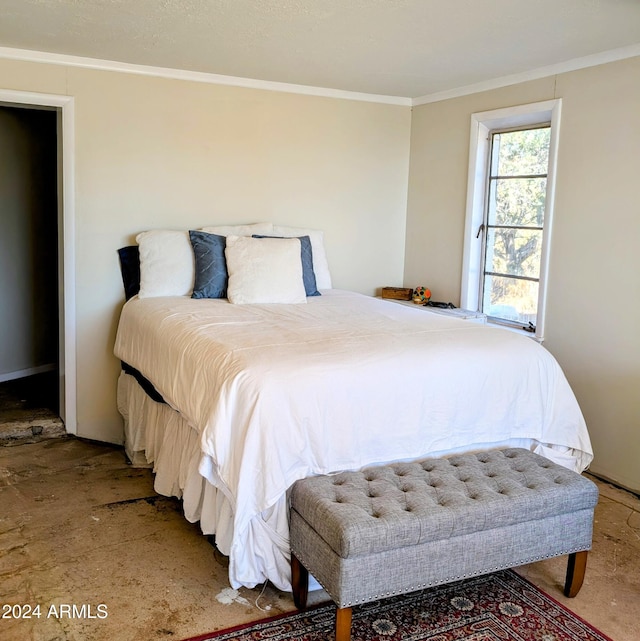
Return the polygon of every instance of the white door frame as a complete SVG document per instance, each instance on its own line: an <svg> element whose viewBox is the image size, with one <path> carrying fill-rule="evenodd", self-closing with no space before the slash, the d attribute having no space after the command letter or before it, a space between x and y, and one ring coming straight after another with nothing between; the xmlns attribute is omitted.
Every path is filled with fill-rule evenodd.
<svg viewBox="0 0 640 641"><path fill-rule="evenodd" d="M25 106L57 108L60 115L58 119L58 184L60 188L58 198L58 226L59 314L59 366L60 388L60 415L64 422L67 433L77 433L76 362L76 315L75 292L75 237L74 136L74 98L69 96L17 91L0 89L0 105L9 106Z"/></svg>

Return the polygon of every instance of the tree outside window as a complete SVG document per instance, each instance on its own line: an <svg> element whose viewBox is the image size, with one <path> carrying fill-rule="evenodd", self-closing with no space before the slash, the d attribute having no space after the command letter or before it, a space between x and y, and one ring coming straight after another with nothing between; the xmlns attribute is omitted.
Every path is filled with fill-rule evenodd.
<svg viewBox="0 0 640 641"><path fill-rule="evenodd" d="M480 298L483 311L491 317L516 323L535 331L538 309L538 292L542 259L542 247L549 162L550 130L549 125L537 128L511 131L492 132L488 175L487 198L484 221L480 231L484 232L483 267Z"/></svg>

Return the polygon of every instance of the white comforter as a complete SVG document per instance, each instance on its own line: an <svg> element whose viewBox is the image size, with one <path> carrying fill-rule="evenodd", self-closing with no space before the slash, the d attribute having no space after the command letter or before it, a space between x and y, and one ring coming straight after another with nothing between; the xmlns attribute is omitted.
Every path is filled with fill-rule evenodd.
<svg viewBox="0 0 640 641"><path fill-rule="evenodd" d="M114 353L151 380L159 392L201 435L200 473L225 494L233 511L233 529L229 552L231 585L254 585L269 577L269 569L243 571L247 551L257 555L263 543L257 540L256 520L284 497L292 482L304 477L378 463L507 443L532 447L564 465L582 472L593 458L589 438L579 406L557 362L541 345L519 334L349 292L330 290L299 305L233 305L224 300L194 300L183 297L132 299L123 308ZM275 583L287 587L283 577Z"/></svg>

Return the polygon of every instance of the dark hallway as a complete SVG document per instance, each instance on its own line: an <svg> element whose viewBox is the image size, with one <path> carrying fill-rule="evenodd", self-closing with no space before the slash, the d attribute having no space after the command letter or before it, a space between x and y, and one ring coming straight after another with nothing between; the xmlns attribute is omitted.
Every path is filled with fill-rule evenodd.
<svg viewBox="0 0 640 641"><path fill-rule="evenodd" d="M60 418L59 391L58 224L58 157L57 110L0 105L0 169L0 290L3 302L0 308L0 436L3 441L28 438L34 435L46 437L53 427L56 433L62 424Z"/></svg>

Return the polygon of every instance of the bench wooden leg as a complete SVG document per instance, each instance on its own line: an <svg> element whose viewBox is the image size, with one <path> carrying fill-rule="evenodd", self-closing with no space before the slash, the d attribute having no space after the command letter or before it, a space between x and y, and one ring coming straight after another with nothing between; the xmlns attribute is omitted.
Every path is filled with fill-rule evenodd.
<svg viewBox="0 0 640 641"><path fill-rule="evenodd" d="M294 603L298 609L305 609L307 604L308 592L308 583L309 575L308 571L295 556L296 555L291 554L292 587Z"/></svg>
<svg viewBox="0 0 640 641"><path fill-rule="evenodd" d="M583 551L569 554L568 560L566 578L564 590L564 596L573 598L577 595L583 583L586 569L588 551Z"/></svg>
<svg viewBox="0 0 640 641"><path fill-rule="evenodd" d="M351 633L352 610L350 606L343 608L338 608L336 615L336 635L335 637L336 641L350 641Z"/></svg>

